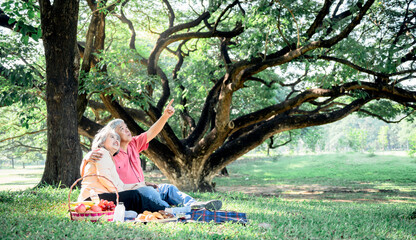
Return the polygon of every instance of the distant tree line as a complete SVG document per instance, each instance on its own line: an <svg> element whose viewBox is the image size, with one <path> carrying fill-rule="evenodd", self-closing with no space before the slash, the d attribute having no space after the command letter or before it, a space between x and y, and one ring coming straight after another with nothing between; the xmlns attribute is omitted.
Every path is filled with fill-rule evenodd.
<svg viewBox="0 0 416 240"><path fill-rule="evenodd" d="M416 152L416 123L404 120L397 123L388 123L374 118L368 117L362 118L356 115L351 115L343 120L327 125L306 128L294 131L291 131L290 138L288 134L278 136L265 142L262 146L256 149L256 151L266 151L270 154L288 152L300 153L309 152L343 152L347 151L360 152L401 151L407 151L412 157ZM276 146L270 145L271 141Z"/></svg>

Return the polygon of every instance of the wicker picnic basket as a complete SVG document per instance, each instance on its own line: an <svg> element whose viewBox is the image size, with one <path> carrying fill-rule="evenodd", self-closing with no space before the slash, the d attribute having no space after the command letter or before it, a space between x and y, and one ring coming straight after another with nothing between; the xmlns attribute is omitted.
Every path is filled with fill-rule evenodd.
<svg viewBox="0 0 416 240"><path fill-rule="evenodd" d="M102 221L113 221L114 215L114 211L107 211L82 213L72 212L71 210L71 206L70 197L73 187L80 181L85 178L90 177L101 177L105 179L111 183L114 187L116 189L117 189L112 181L106 177L101 175L94 174L90 174L82 177L76 180L70 188L68 196L68 206L71 220L76 221L89 221L93 222ZM116 191L116 205L118 205L119 201L119 196L117 190Z"/></svg>

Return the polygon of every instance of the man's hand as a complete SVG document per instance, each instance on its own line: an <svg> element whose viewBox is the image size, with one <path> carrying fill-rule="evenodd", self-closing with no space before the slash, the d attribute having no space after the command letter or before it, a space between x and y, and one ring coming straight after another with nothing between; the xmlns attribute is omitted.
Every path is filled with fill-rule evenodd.
<svg viewBox="0 0 416 240"><path fill-rule="evenodd" d="M154 183L150 182L146 182L146 185L149 186L150 186L156 189L158 188L158 185Z"/></svg>
<svg viewBox="0 0 416 240"><path fill-rule="evenodd" d="M175 109L171 106L174 100L175 99L172 99L167 106L164 111L164 115L168 115L166 116L170 117L175 113Z"/></svg>
<svg viewBox="0 0 416 240"><path fill-rule="evenodd" d="M89 158L85 160L87 161L85 162L93 162L93 163L101 160L102 156L102 153L98 151L100 150L98 149L94 150L93 150Z"/></svg>

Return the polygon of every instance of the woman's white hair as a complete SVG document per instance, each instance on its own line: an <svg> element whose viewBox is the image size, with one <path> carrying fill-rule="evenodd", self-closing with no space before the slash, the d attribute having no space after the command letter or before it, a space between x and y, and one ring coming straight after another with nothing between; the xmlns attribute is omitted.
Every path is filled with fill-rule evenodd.
<svg viewBox="0 0 416 240"><path fill-rule="evenodd" d="M98 132L95 136L92 145L92 149L97 149L103 147L104 147L104 143L109 135L110 134L111 134L115 135L118 140L119 141L120 141L120 137L111 127L107 127L107 126L98 131Z"/></svg>

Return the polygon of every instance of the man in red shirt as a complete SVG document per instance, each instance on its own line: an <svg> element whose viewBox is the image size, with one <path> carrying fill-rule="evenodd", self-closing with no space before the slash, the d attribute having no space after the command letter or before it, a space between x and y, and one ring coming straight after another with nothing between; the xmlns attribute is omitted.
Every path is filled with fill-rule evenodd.
<svg viewBox="0 0 416 240"><path fill-rule="evenodd" d="M160 118L145 132L137 136L132 136L130 131L122 119L114 119L105 126L114 129L116 133L120 135L120 152L113 157L116 168L120 178L125 184L128 184L140 182L145 182L146 185L145 187L138 188L139 193L150 198L152 200L167 207L172 205L179 206L190 206L193 208L205 208L211 210L219 210L223 203L219 200L213 200L206 202L198 202L188 195L178 190L177 187L171 184L161 184L159 185L145 181L139 155L140 152L147 149L151 140L161 131L169 118L174 114L175 110L171 105L174 100L171 100ZM91 155L90 160L99 160L101 157L99 153L95 153Z"/></svg>

